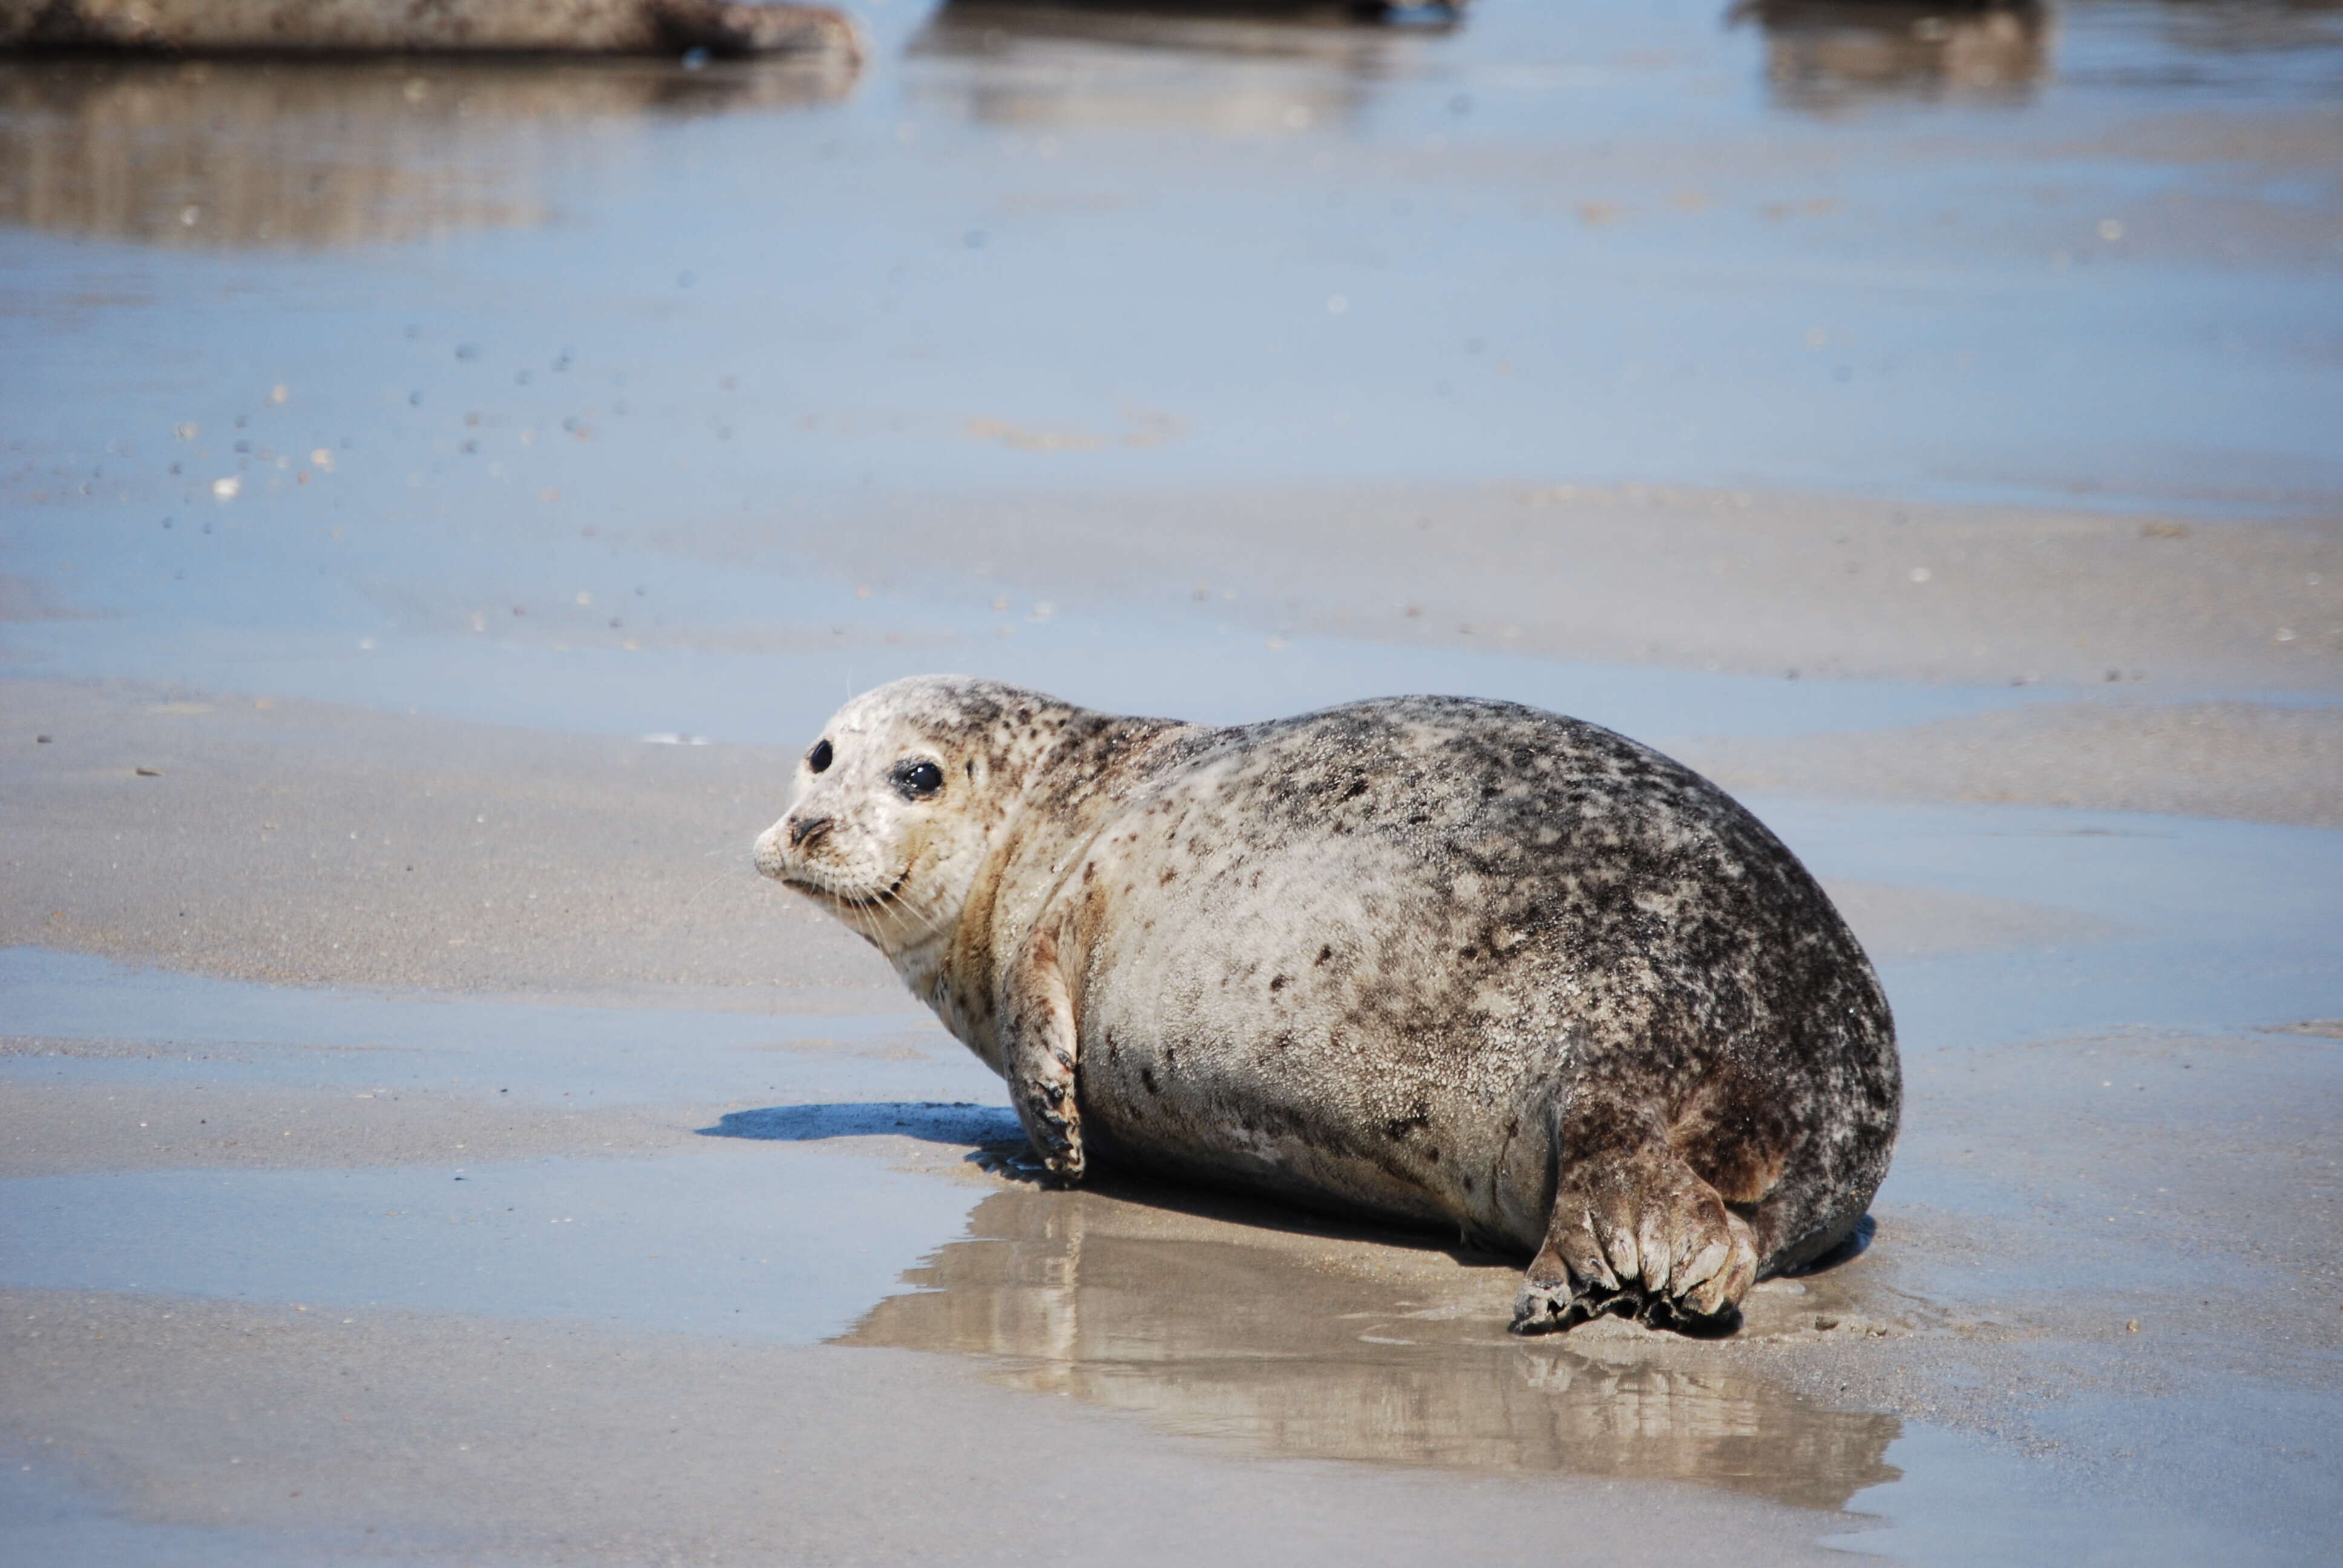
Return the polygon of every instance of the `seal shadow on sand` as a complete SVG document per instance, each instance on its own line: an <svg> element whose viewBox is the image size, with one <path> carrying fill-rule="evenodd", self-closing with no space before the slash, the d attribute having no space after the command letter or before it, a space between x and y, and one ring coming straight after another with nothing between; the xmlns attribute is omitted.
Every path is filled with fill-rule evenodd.
<svg viewBox="0 0 2343 1568"><path fill-rule="evenodd" d="M1810 1508L1838 1509L1857 1491L1897 1478L1884 1454L1903 1429L1894 1415L1820 1410L1769 1382L1719 1364L1707 1346L1612 1322L1533 1341L1505 1332L1520 1261L1462 1249L1435 1236L1362 1224L1247 1195L1102 1171L1078 1191L1014 1185L978 1204L964 1239L948 1243L903 1276L909 1290L880 1302L837 1342L984 1356L1006 1385L1136 1412L1174 1431L1286 1455L1480 1470L1692 1482ZM779 1107L729 1113L706 1135L799 1141L886 1134L970 1147L969 1161L1014 1179L1024 1142L1010 1111L980 1105L880 1102Z"/></svg>
<svg viewBox="0 0 2343 1568"><path fill-rule="evenodd" d="M841 1138L893 1135L940 1143L977 1147L972 1162L984 1153L1025 1142L1013 1111L1004 1108L968 1102L913 1102L864 1101L800 1104L726 1112L715 1126L698 1130L704 1136L796 1142Z"/></svg>

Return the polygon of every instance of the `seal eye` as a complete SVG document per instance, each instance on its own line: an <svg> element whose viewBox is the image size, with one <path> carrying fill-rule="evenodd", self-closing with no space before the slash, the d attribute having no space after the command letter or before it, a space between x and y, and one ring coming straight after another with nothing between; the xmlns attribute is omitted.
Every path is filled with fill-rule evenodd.
<svg viewBox="0 0 2343 1568"><path fill-rule="evenodd" d="M927 760L907 759L898 763L892 770L892 780L899 790L908 799L917 799L933 796L941 789L943 781L941 770L936 763Z"/></svg>
<svg viewBox="0 0 2343 1568"><path fill-rule="evenodd" d="M826 739L818 742L807 755L806 761L811 772L819 774L829 769L833 758L833 750L830 743Z"/></svg>

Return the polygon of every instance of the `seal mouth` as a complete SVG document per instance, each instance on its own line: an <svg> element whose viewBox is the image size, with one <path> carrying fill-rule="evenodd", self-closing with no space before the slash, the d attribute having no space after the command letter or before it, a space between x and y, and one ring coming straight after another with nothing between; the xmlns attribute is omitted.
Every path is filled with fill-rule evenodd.
<svg viewBox="0 0 2343 1568"><path fill-rule="evenodd" d="M851 908L865 909L881 908L895 901L898 894L908 879L907 871L898 877L881 892L865 896L854 896L834 893L828 894L834 901Z"/></svg>
<svg viewBox="0 0 2343 1568"><path fill-rule="evenodd" d="M879 910L894 903L900 890L909 879L909 870L905 869L885 889L876 893L859 895L847 893L816 879L792 876L784 879L788 885L834 905L855 910Z"/></svg>

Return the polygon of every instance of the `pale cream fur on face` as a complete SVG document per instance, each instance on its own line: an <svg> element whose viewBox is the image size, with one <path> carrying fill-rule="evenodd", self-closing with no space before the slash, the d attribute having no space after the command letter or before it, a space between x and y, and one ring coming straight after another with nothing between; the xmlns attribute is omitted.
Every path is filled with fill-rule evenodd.
<svg viewBox="0 0 2343 1568"><path fill-rule="evenodd" d="M794 770L789 809L756 840L757 869L816 900L893 959L948 936L985 850L985 833L966 809L975 789L950 739L918 723L909 681L857 697L834 716ZM931 761L942 775L942 787L930 797L910 799L895 781L899 765ZM810 759L822 742L830 747L829 766L817 774Z"/></svg>

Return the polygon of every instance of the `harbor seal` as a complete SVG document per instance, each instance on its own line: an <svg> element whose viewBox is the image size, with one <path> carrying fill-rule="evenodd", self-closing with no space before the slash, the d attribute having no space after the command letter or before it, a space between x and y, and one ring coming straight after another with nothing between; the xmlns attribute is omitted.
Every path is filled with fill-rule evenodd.
<svg viewBox="0 0 2343 1568"><path fill-rule="evenodd" d="M1252 1187L1316 1205L1453 1231L1469 1243L1531 1257L1513 1327L1540 1332L1612 1311L1685 1328L1730 1327L1754 1280L1817 1258L1853 1231L1888 1168L1902 1091L1888 1003L1858 942L1796 858L1723 790L1663 755L1597 726L1506 702L1431 697L1391 698L1232 729L1105 715L982 678L921 676L860 695L837 713L797 766L788 811L756 841L757 868L820 904L874 944L951 1031L1005 1080L1021 1122L1051 1177L1079 1182L1094 1161Z"/></svg>
<svg viewBox="0 0 2343 1568"><path fill-rule="evenodd" d="M784 0L442 0L424 5L397 0L0 0L0 49L116 49L176 54L363 54L398 53L677 55L698 49L715 55L818 55L851 64L860 60L860 39L850 19L834 8Z"/></svg>

